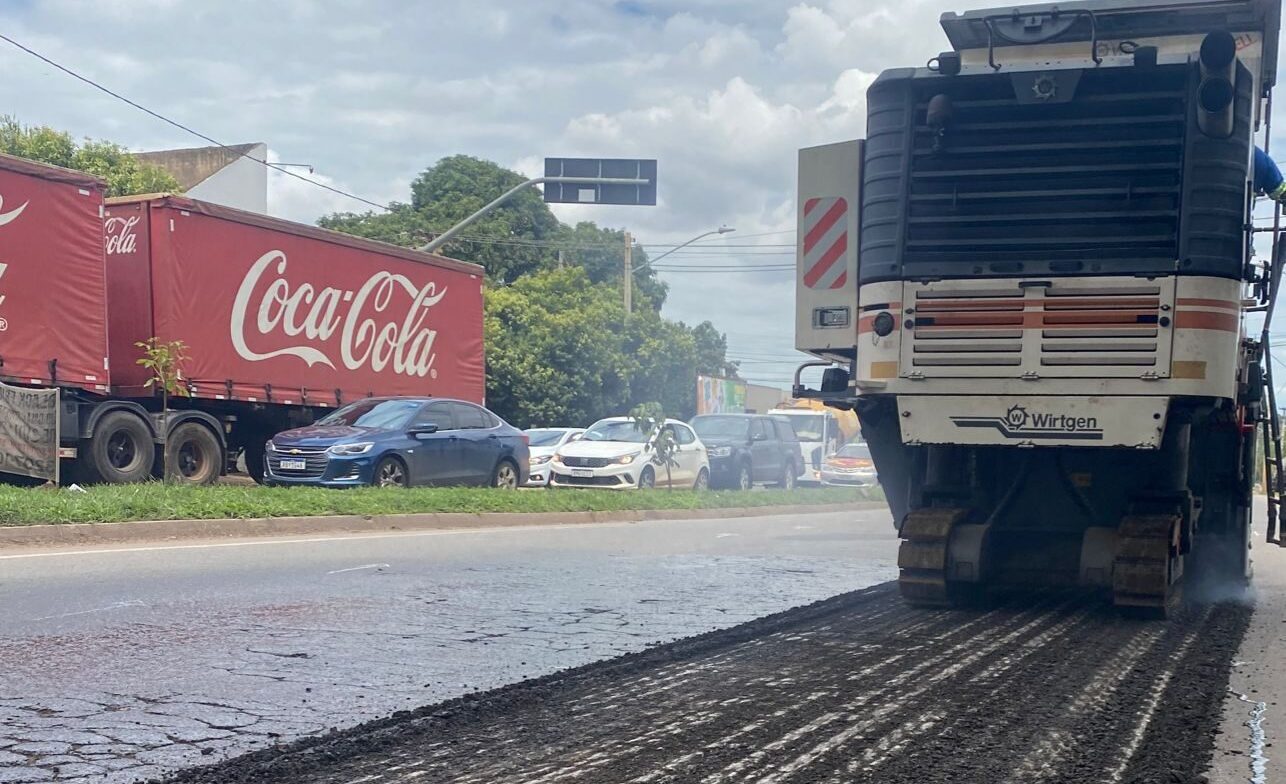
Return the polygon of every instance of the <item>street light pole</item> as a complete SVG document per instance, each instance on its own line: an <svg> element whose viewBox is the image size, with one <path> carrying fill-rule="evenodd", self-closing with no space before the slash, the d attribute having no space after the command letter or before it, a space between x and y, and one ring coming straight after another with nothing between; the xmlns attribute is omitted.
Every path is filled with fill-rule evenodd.
<svg viewBox="0 0 1286 784"><path fill-rule="evenodd" d="M648 185L650 181L643 179L592 177L575 177L551 176L530 179L512 188L468 217L453 226L437 238L420 248L424 252L434 252L465 228L494 209L525 188L530 186L548 182L553 183L604 185Z"/></svg>
<svg viewBox="0 0 1286 784"><path fill-rule="evenodd" d="M719 228L699 235L679 245L640 265L634 269L635 273L651 266L661 259L691 244L708 236L715 235L721 235L735 231L735 229L725 226Z"/></svg>
<svg viewBox="0 0 1286 784"><path fill-rule="evenodd" d="M625 243L623 261L623 301L626 320L632 312L632 255L633 237L628 231L623 234Z"/></svg>

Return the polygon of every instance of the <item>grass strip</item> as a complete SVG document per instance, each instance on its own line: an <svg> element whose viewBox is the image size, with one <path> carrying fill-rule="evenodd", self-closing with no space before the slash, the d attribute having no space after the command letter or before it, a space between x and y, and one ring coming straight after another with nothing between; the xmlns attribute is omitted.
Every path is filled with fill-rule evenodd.
<svg viewBox="0 0 1286 784"><path fill-rule="evenodd" d="M61 489L0 486L0 526L152 520L294 517L333 515L377 515L419 513L519 513L797 506L842 503L883 498L878 489L834 488L807 488L792 490L729 491L653 490L628 492L592 490L529 490L509 492L486 488L429 488L395 489L361 488L341 491L318 488L275 488L241 485L195 487L147 483L142 484L90 486L83 492Z"/></svg>

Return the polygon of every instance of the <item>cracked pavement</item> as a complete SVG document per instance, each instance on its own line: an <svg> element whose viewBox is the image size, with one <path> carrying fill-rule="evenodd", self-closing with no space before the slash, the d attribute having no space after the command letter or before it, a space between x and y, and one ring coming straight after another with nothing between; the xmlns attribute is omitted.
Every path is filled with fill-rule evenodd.
<svg viewBox="0 0 1286 784"><path fill-rule="evenodd" d="M564 526L159 545L83 551L17 550L0 553L0 782L142 782L166 773L470 693L483 691L746 621L894 577L897 539L885 511L871 510L737 519Z"/></svg>

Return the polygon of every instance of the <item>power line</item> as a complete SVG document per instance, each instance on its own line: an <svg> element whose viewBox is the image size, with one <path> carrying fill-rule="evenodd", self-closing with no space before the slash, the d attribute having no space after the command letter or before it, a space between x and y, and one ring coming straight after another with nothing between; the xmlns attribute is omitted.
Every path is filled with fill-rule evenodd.
<svg viewBox="0 0 1286 784"><path fill-rule="evenodd" d="M710 240L684 245L680 245L665 243L635 243L641 247L670 248L687 248L707 250L716 250L724 248L793 248L797 246L793 243L728 243L714 244Z"/></svg>
<svg viewBox="0 0 1286 784"><path fill-rule="evenodd" d="M755 273L780 273L795 272L795 267L783 268L745 267L738 268L721 267L717 268L685 268L663 269L658 271L674 274L716 274L730 272Z"/></svg>
<svg viewBox="0 0 1286 784"><path fill-rule="evenodd" d="M611 251L623 251L623 245L618 243L582 244L554 239L543 240L516 238L497 238L473 236L456 236L451 240L476 244L485 244L568 250ZM730 256L753 255L788 256L795 255L793 251L764 251L756 253L728 252L744 248L749 249L781 247L795 247L791 246L757 245L747 244L734 246L730 245L678 250L673 251L675 256ZM650 248L655 250L678 247L664 244L638 243L635 247Z"/></svg>
<svg viewBox="0 0 1286 784"><path fill-rule="evenodd" d="M714 261L698 259L686 262L670 262L656 265L656 269L681 269L690 268L727 269L731 270L747 268L783 268L795 269L795 265L777 260L766 260L754 262L736 263L715 263Z"/></svg>
<svg viewBox="0 0 1286 784"><path fill-rule="evenodd" d="M783 234L791 234L796 233L796 229L788 229L784 230L749 234L744 234L738 233L737 239L749 238L750 237L773 236ZM695 244L703 244L716 241L718 240L707 240Z"/></svg>
<svg viewBox="0 0 1286 784"><path fill-rule="evenodd" d="M781 354L761 354L742 352L733 349L729 349L726 354L731 358L742 358L759 361L803 362L813 359L812 355L802 354L793 356Z"/></svg>
<svg viewBox="0 0 1286 784"><path fill-rule="evenodd" d="M270 162L236 150L192 128L158 113L54 61L7 36L0 34L0 39L74 78L151 116L225 150L287 175L337 194L347 197L384 211L390 211L388 207L343 190L308 178Z"/></svg>

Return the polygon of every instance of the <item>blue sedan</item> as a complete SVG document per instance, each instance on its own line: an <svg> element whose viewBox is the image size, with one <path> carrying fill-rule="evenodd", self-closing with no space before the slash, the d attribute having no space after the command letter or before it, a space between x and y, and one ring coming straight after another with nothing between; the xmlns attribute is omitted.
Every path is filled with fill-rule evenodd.
<svg viewBox="0 0 1286 784"><path fill-rule="evenodd" d="M484 485L513 489L526 482L529 462L528 437L483 407L463 401L435 398L390 397L365 399L342 408L309 426L279 433L266 444L264 483L275 485L349 486Z"/></svg>

